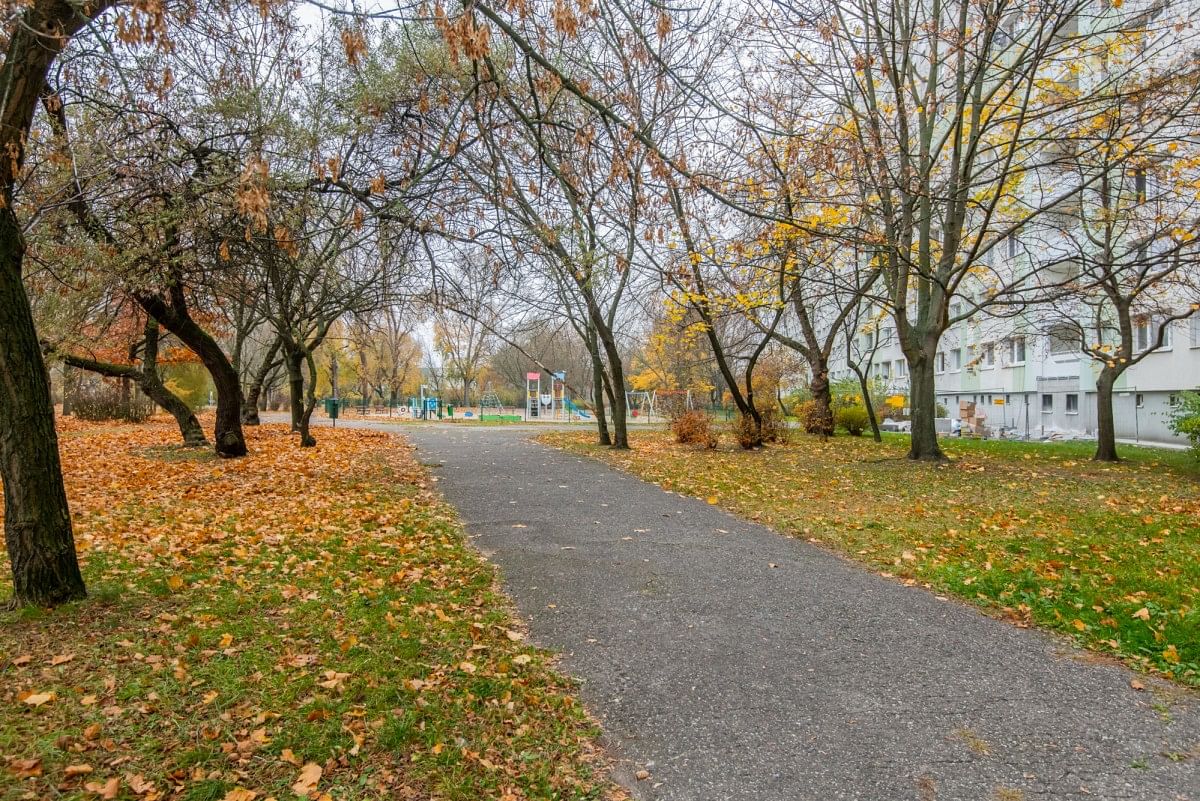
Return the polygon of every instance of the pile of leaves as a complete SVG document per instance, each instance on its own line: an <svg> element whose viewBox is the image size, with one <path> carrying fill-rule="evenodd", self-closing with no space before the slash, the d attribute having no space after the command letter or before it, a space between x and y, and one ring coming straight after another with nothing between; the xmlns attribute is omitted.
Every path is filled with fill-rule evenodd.
<svg viewBox="0 0 1200 801"><path fill-rule="evenodd" d="M605 459L671 491L703 498L789 534L833 548L904 582L958 595L1024 625L1036 625L1062 632L1088 647L1120 658L1137 669L1166 675L1188 685L1200 686L1200 473L1184 453L1128 448L1129 461L1114 465L1089 461L1092 443L1053 444L952 440L943 444L954 462L939 467L905 460L907 439L893 436L880 443L856 437L799 437L790 445L750 453L727 447L710 452L679 446L664 432L647 432L634 438L632 452L613 452L593 445L586 435L559 432L542 438L553 445Z"/></svg>
<svg viewBox="0 0 1200 801"><path fill-rule="evenodd" d="M406 446L388 434L354 430L325 431L318 449L302 449L282 426L249 431L251 456L230 461L168 445L177 434L168 422L118 427L63 421L61 446L78 543L91 598L53 611L23 610L0 614L0 800L52 798L229 801L280 799L593 799L609 793L592 725L544 653L528 646L496 584L495 571L467 546L460 526Z"/></svg>

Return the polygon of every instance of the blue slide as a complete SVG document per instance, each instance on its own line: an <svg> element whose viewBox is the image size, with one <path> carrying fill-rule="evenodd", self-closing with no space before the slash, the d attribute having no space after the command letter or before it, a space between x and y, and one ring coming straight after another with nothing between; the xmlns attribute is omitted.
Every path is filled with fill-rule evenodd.
<svg viewBox="0 0 1200 801"><path fill-rule="evenodd" d="M564 406L567 411L574 413L585 419L591 419L591 413L579 408L570 398L564 400Z"/></svg>

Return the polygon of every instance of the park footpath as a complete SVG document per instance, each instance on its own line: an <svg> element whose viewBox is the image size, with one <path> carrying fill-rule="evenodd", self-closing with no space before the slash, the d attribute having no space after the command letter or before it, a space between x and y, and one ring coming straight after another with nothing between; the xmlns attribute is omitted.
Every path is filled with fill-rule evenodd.
<svg viewBox="0 0 1200 801"><path fill-rule="evenodd" d="M678 801L782 801L852 799L876 801L1014 801L1051 798L1200 801L1200 696L1167 682L1144 677L1137 680L1127 669L1046 633L1012 626L956 601L876 575L820 548L783 536L702 502L671 493L594 461L533 443L530 427L404 426L446 498L457 507L477 546L502 569L505 585L538 642L562 653L563 668L582 682L581 698L602 724L622 781L636 798Z"/></svg>

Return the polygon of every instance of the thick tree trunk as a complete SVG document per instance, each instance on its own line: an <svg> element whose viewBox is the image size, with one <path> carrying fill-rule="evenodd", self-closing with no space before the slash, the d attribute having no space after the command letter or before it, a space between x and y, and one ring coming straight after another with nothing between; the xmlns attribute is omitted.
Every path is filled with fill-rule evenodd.
<svg viewBox="0 0 1200 801"><path fill-rule="evenodd" d="M286 346L284 358L288 376L289 404L291 427L293 432L300 431L304 402L304 385L303 372L304 353Z"/></svg>
<svg viewBox="0 0 1200 801"><path fill-rule="evenodd" d="M13 605L51 606L87 596L77 560L67 500L61 470L50 387L22 277L24 247L17 221L8 206L0 209L0 477L3 483L5 540L13 578Z"/></svg>
<svg viewBox="0 0 1200 801"><path fill-rule="evenodd" d="M49 382L23 281L25 245L14 210L14 191L24 163L25 145L50 66L75 33L89 20L78 7L62 0L36 0L25 6L14 26L0 69L0 151L6 155L0 161L0 470L5 502L5 539L14 580L13 604L51 605L84 597L86 592L76 556L68 505L62 477ZM98 0L87 7L88 14L101 14L109 5L108 0Z"/></svg>
<svg viewBox="0 0 1200 801"><path fill-rule="evenodd" d="M936 429L936 395L935 376L932 358L923 352L909 356L911 428L911 444L908 458L923 461L947 461L939 446Z"/></svg>
<svg viewBox="0 0 1200 801"><path fill-rule="evenodd" d="M809 361L813 372L813 377L810 387L816 407L816 418L813 432L824 438L834 435L834 418L832 408L832 399L829 379L828 364L824 359L814 359Z"/></svg>
<svg viewBox="0 0 1200 801"><path fill-rule="evenodd" d="M1122 371L1105 366L1097 380L1097 414L1098 418L1097 439L1097 449L1094 457L1095 461L1115 462L1120 460L1116 447L1115 424L1113 408L1113 388Z"/></svg>
<svg viewBox="0 0 1200 801"><path fill-rule="evenodd" d="M195 353L208 370L213 381L217 396L217 406L214 436L216 453L224 457L238 457L246 455L247 450L241 426L241 388L238 374L216 341L190 318L188 313L169 306L159 296L139 294L135 297L144 310L170 331L187 347Z"/></svg>

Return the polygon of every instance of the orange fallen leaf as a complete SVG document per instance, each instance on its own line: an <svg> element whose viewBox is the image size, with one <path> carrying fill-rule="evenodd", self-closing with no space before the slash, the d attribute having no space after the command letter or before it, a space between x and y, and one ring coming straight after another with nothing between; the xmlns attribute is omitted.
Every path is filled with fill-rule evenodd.
<svg viewBox="0 0 1200 801"><path fill-rule="evenodd" d="M116 777L112 777L104 783L96 782L90 782L85 785L85 789L96 794L105 801L110 801L118 796L120 789L120 780Z"/></svg>
<svg viewBox="0 0 1200 801"><path fill-rule="evenodd" d="M252 801L258 796L257 792L238 787L228 791L224 797L223 801Z"/></svg>
<svg viewBox="0 0 1200 801"><path fill-rule="evenodd" d="M76 776L89 774L94 770L90 764L83 763L85 764L70 765L66 767L64 772L67 777L74 777Z"/></svg>
<svg viewBox="0 0 1200 801"><path fill-rule="evenodd" d="M281 751L280 757L282 761L298 766L302 764L300 760L290 748L286 748Z"/></svg>
<svg viewBox="0 0 1200 801"><path fill-rule="evenodd" d="M322 767L316 763L309 762L302 767L296 782L292 785L292 789L298 796L307 797L316 790L318 784L323 772Z"/></svg>
<svg viewBox="0 0 1200 801"><path fill-rule="evenodd" d="M42 774L41 758L34 758L32 759L14 759L9 762L9 770L17 776L23 778L41 776Z"/></svg>
<svg viewBox="0 0 1200 801"><path fill-rule="evenodd" d="M48 664L52 666L56 666L64 664L71 661L75 658L75 654L71 653L70 654L58 655L49 660Z"/></svg>

